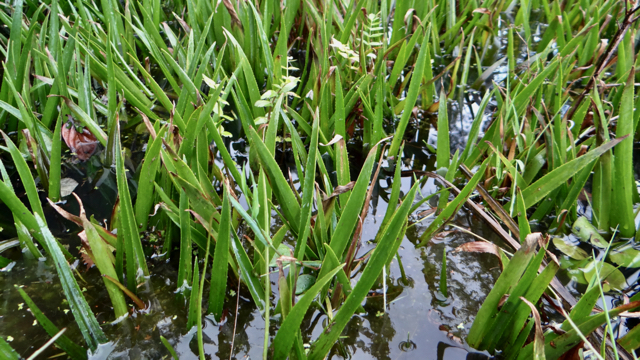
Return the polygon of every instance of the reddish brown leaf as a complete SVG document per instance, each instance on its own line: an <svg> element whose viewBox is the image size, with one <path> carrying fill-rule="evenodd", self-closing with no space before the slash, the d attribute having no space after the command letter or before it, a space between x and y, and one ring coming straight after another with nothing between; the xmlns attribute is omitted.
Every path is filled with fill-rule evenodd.
<svg viewBox="0 0 640 360"><path fill-rule="evenodd" d="M545 344L540 315L535 306L535 305L530 302L525 298L521 296L520 299L526 304L530 307L534 320L535 324L534 326L535 330L534 349L533 353L535 358L539 357L544 358L544 344Z"/></svg>
<svg viewBox="0 0 640 360"><path fill-rule="evenodd" d="M352 190L355 184L355 181L351 181L351 182L345 185L335 187L335 188L332 194L322 200L322 205L324 209L326 209L330 206L332 201L338 196L351 190Z"/></svg>
<svg viewBox="0 0 640 360"><path fill-rule="evenodd" d="M83 128L82 132L78 132L74 124L71 120L64 126L63 126L61 131L62 137L69 148L76 156L79 160L86 161L94 154L98 144L97 138L86 128Z"/></svg>
<svg viewBox="0 0 640 360"><path fill-rule="evenodd" d="M86 234L84 230L79 233L78 232L78 236L81 240L81 247L80 254L84 264L86 265L86 270L84 271L88 271L94 264L93 255L92 255L90 246L87 240Z"/></svg>
<svg viewBox="0 0 640 360"><path fill-rule="evenodd" d="M500 248L495 244L482 241L476 241L474 242L470 242L463 244L455 249L454 252L459 252L463 251L466 252L489 253L495 255L498 259L500 263L501 268L503 268L502 260L500 252Z"/></svg>
<svg viewBox="0 0 640 360"><path fill-rule="evenodd" d="M82 250L80 254L83 262L86 266L85 272L89 270L94 264L93 260L90 255L87 252L83 251Z"/></svg>
<svg viewBox="0 0 640 360"><path fill-rule="evenodd" d="M497 245L490 243L482 241L475 241L473 242L469 242L461 245L454 250L454 252L458 252L462 251L469 252L490 253L500 257L499 249Z"/></svg>

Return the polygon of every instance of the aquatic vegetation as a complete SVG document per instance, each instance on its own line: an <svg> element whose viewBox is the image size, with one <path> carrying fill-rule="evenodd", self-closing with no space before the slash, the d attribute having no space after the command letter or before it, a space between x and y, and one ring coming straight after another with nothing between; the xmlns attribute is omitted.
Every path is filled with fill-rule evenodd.
<svg viewBox="0 0 640 360"><path fill-rule="evenodd" d="M629 358L640 346L638 326L621 335L618 316L628 316L640 307L640 297L622 270L640 267L640 254L635 242L639 196L634 173L633 147L640 117L637 78L638 6L626 1L412 1L178 1L15 1L0 10L3 75L0 90L0 126L4 140L0 154L0 200L12 213L13 221L4 222L0 252L19 245L25 258L45 259L54 265L72 316L85 344L76 344L38 308L43 299L19 286L15 288L50 339L35 356L54 344L75 360L99 352L109 342L87 300L101 295L86 291L77 283L84 280L74 263L79 257L102 278L101 287L111 303L110 322L116 326L126 318L154 311L141 289L148 288L158 258L177 264L171 290L187 310L185 333L196 335L198 357L206 359L203 317L222 325L229 317L227 304L235 301L237 322L240 289L244 289L264 320L263 358L321 359L342 352L342 333L382 278L383 315L387 308L387 271L393 262L401 263L399 252L408 230L420 232L415 247L430 246L462 210L472 212L502 239L502 244L465 244L455 251L494 253L503 270L478 312L465 340L470 347L511 358L558 358L570 352L591 351L596 357ZM82 198L63 190L63 176L78 164L90 164L93 174L85 177L94 188L111 187L117 200L106 221L85 209ZM380 172L393 173L384 214L369 251L362 251L363 235ZM436 129L434 141L417 145L435 155L435 169L402 169L411 158L407 143L419 129ZM472 114L464 148L449 130L455 121L451 109ZM54 220L82 230L79 252L59 239ZM442 251L438 289L444 302L454 295L448 283L449 253ZM311 339L300 329L313 309L326 319ZM579 301L555 276L563 270L582 285ZM244 162L232 148L228 138L241 139L248 148ZM0 351L6 358L18 358L10 343L0 337ZM421 188L433 178L441 190L425 197ZM178 358L171 341L159 335L168 355ZM0 257L0 266L10 272L12 258ZM610 309L605 296L623 300ZM549 316L563 317L561 325L551 324ZM402 177L410 177L410 186L402 188Z"/></svg>

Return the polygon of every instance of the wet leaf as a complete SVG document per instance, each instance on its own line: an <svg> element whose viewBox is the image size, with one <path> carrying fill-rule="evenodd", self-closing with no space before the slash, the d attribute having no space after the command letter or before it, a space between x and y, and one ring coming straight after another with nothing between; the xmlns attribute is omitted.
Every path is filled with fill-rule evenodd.
<svg viewBox="0 0 640 360"><path fill-rule="evenodd" d="M608 242L604 238L598 231L589 221L586 217L579 217L574 223L572 227L572 231L575 235L579 237L582 242L588 242L597 247L601 248L605 248L608 246Z"/></svg>
<svg viewBox="0 0 640 360"><path fill-rule="evenodd" d="M611 261L618 265L630 268L636 268L640 267L640 251L634 248L630 245L631 244L616 248L612 248L609 253L609 257Z"/></svg>
<svg viewBox="0 0 640 360"><path fill-rule="evenodd" d="M603 286L604 292L611 290L611 289L620 290L624 289L627 286L625 277L617 268L612 265L608 263L598 263L597 267L598 265L603 267L599 270L600 278L607 282ZM596 274L596 269L595 267L597 263L596 261L589 261L585 267L581 269L584 273L585 278L587 282L591 282L591 280Z"/></svg>
<svg viewBox="0 0 640 360"><path fill-rule="evenodd" d="M16 351L3 339L5 338L0 337L0 356L1 354L3 359L12 360L18 360L21 358L20 357Z"/></svg>
<svg viewBox="0 0 640 360"><path fill-rule="evenodd" d="M49 336L53 336L59 332L58 328L36 305L33 301L23 289L16 285L15 287L22 297L29 308L30 311L37 320L41 327L46 331ZM68 356L75 360L82 360L87 359L87 350L73 342L65 336L61 336L56 341L56 345L66 352Z"/></svg>
<svg viewBox="0 0 640 360"><path fill-rule="evenodd" d="M567 242L560 238L554 237L552 241L556 248L566 255L576 260L582 260L588 258L589 254L584 250L575 245L568 244Z"/></svg>
<svg viewBox="0 0 640 360"><path fill-rule="evenodd" d="M312 287L315 283L316 282L316 278L312 275L308 274L303 274L298 277L298 278L296 282L296 295L298 295L302 294Z"/></svg>
<svg viewBox="0 0 640 360"><path fill-rule="evenodd" d="M501 268L504 268L505 264L502 263L503 253L501 249L496 245L492 243L481 241L476 241L472 242L469 242L461 245L454 250L454 252L469 252L484 253L488 253L492 254L496 256L500 262Z"/></svg>
<svg viewBox="0 0 640 360"><path fill-rule="evenodd" d="M45 240L51 257L52 257L66 297L69 302L71 310L86 342L91 349L95 350L99 344L106 343L107 339L99 325L89 305L81 292L70 267L59 245L42 219L35 213L35 219Z"/></svg>

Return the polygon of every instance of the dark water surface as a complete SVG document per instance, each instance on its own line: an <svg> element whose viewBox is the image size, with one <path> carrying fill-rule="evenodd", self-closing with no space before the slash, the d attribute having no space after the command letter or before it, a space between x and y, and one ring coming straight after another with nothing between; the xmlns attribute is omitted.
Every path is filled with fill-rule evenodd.
<svg viewBox="0 0 640 360"><path fill-rule="evenodd" d="M486 355L470 353L463 341L477 311L500 272L498 259L488 254L453 253L454 248L475 238L450 226L427 246L415 247L433 217L408 229L399 252L402 268L396 258L387 270L386 285L381 278L369 295L364 306L366 312L354 316L343 333L344 337L333 349L332 358L381 359L483 359ZM160 341L160 336L165 336L183 359L197 359L196 331L187 331L187 306L185 301L175 293L177 273L177 252L168 262L150 253L149 262L151 278L139 292L140 298L151 306L148 311L135 313L115 325L107 293L96 269L87 270L81 262L76 263L79 284L105 332L113 342L98 358L123 359L165 359L170 355ZM16 248L2 254L16 261L11 270L0 272L0 336L14 338L10 344L26 358L50 338L35 321L13 285L22 286L44 313L60 328L68 327L66 335L79 344L84 344L67 304L52 263L29 259ZM205 351L210 358L229 358L235 320L237 324L233 352L233 359L261 358L263 349L264 321L246 289L240 287L238 312L236 316L236 297L229 293L225 307L228 311L227 321L218 326L211 317L203 320ZM94 214L99 221L109 221L116 194L115 174L101 166L95 155L89 162L68 165L63 171L63 177L72 177L81 184L75 191L83 200L87 214ZM424 143L435 145L436 134L434 118L425 114L423 119L408 128L405 155L402 161L403 170L435 171L435 155L430 153ZM373 241L385 213L393 175L392 168L386 163L375 186L370 210L363 227L362 242L358 257L364 255L374 247ZM451 105L449 113L452 148L463 148L482 93L468 90L462 109L456 101ZM48 209L48 221L54 234L75 254L80 244L75 227ZM500 241L484 223L463 210L453 223L489 240ZM302 326L305 343L318 337L326 324L327 316L318 311L310 311ZM130 130L126 146L132 149L128 165L133 171L143 156L141 144L145 140ZM239 165L248 159L248 147L241 138L228 145ZM449 297L444 297L439 289L443 251L447 252L447 278ZM352 167L356 173L363 155L355 152L362 148L356 137L349 150L353 159ZM498 39L484 60L487 67L496 61L503 46ZM440 190L430 178L421 189L422 197ZM77 214L79 210L73 197L66 197L65 210ZM402 178L402 190L406 194L414 180L410 175ZM162 241L151 236L145 239L145 245L157 246L159 253ZM435 73L441 71L451 58L436 59ZM62 355L60 350L51 347L41 358ZM271 337L276 333L279 317L271 320ZM275 157L286 164L290 154L286 152ZM230 280L228 289L236 289L237 284ZM416 213L430 208L426 203ZM276 288L277 274L271 280ZM472 74L469 84L478 76Z"/></svg>
<svg viewBox="0 0 640 360"><path fill-rule="evenodd" d="M331 358L378 359L432 359L436 360L485 359L486 355L475 353L465 345L464 340L476 313L500 273L499 261L492 255L452 251L461 245L478 239L460 229L466 229L480 237L500 244L501 240L479 219L463 208L451 225L425 246L418 247L420 237L433 217L408 229L399 252L402 265L395 259L386 273L385 285L381 277L364 304L365 313L355 315L345 329L341 341L332 349ZM143 241L150 248L148 261L151 277L139 291L140 298L151 306L147 311L136 313L114 325L113 314L103 282L95 268L87 271L81 262L76 263L79 285L111 342L97 358L124 359L169 359L169 354L159 339L162 335L172 344L182 359L197 359L196 331L187 329L187 306L185 300L175 293L177 274L177 252L169 262L158 256L163 239L147 235ZM11 269L0 272L0 336L14 338L10 343L25 359L50 338L35 321L13 285L22 286L44 313L60 328L68 327L66 335L79 344L84 344L65 299L53 263L35 260L15 248L1 254L15 261ZM228 315L226 322L219 324L207 316L203 322L204 348L209 358L261 359L263 351L264 319L252 302L247 289L240 287L237 313L235 291L229 291L225 305ZM115 174L102 168L95 157L85 163L67 164L62 177L72 177L81 184L75 191L82 199L88 214L94 214L99 221L109 220L116 195ZM408 175L402 178L402 189L406 193L414 181L408 170L435 171L435 155L429 152L425 143L434 146L436 137L433 118L425 114L424 118L407 129L407 143L401 165ZM457 101L450 104L449 117L452 149L463 148L480 100L491 80L500 81L506 71L506 62L481 88L482 92L468 90L461 106ZM362 244L357 257L363 256L374 247L372 243L385 213L393 174L390 165L385 163L375 186L370 210L363 227ZM52 231L75 254L80 243L77 234L78 229L49 210L47 214ZM327 316L311 309L301 327L305 344L319 336L327 322ZM127 162L132 171L137 168L142 157L143 136L130 129L125 145L133 150ZM504 56L505 35L503 30L484 54L483 63L485 69ZM248 158L248 147L241 138L228 144L239 165ZM447 252L447 298L439 290L443 252ZM416 200L440 190L431 178L424 185ZM362 156L355 152L362 144L350 145L353 169L357 169ZM66 196L65 210L75 214L79 211L75 200ZM39 358L67 357L58 349L50 348ZM270 334L274 336L280 320L277 316L271 319ZM450 59L437 59L434 73L438 73ZM286 165L291 154L284 152L276 156ZM488 121L495 104L489 104L484 122ZM579 285L564 277L572 292ZM228 289L237 289L236 280L230 280ZM478 77L472 70L469 85ZM276 289L277 273L270 278ZM3 208L4 222L11 215ZM431 207L425 204L414 215ZM231 345L237 320L233 351ZM638 276L629 274L631 282ZM430 205L437 205L435 196Z"/></svg>
<svg viewBox="0 0 640 360"><path fill-rule="evenodd" d="M354 316L343 333L344 337L332 352L334 358L387 359L449 359L486 358L479 354L470 354L463 341L477 311L500 271L498 259L488 254L452 253L454 249L463 243L476 240L470 235L449 226L444 236L437 236L428 246L416 247L431 218L408 229L399 253L403 268L395 259L387 271L385 312L382 277L369 295L364 307L366 312ZM168 262L157 255L163 240L147 235L143 241L149 248L150 280L139 291L140 298L151 306L147 311L137 312L115 325L107 293L96 268L89 270L79 261L73 264L78 272L78 282L106 334L112 341L109 359L160 359L170 355L160 341L160 336L166 337L183 359L197 359L196 330L187 331L187 306L185 301L175 293L177 274L177 252ZM14 338L10 344L26 358L50 338L34 319L13 285L22 286L40 308L59 328L68 327L66 335L81 345L83 341L66 301L53 264L36 260L14 248L2 254L16 261L11 270L0 272L1 303L0 308L0 336ZM62 175L75 178L80 184L75 191L82 199L87 212L108 223L116 196L115 174L102 169L96 157L88 162L71 164ZM246 289L241 286L233 354L236 359L261 358L263 349L264 321ZM370 211L364 223L359 258L375 247L372 243L385 213L393 175L390 164L384 164L374 188ZM207 316L203 322L205 351L211 358L229 358L236 312L236 297L229 293L225 307L228 311L227 321L220 326ZM414 141L406 144L402 170L435 171L435 156L426 151L425 142L432 143L435 132L426 118L423 125L415 128ZM53 232L72 253L77 253L80 243L75 226L47 209L47 216ZM326 323L328 317L319 311L310 311L302 326L305 343L318 337ZM487 226L463 210L454 223L489 240L499 241ZM229 144L239 165L248 158L248 148L241 138ZM446 298L439 291L443 251L447 252L448 289L450 297ZM132 133L127 145L135 150L129 158L134 169L142 155L141 139ZM421 189L422 196L428 196L440 189L431 178ZM63 206L70 213L79 213L76 201L70 195ZM402 178L402 190L408 192L414 180L410 174ZM459 121L452 121L451 132L464 137ZM280 317L273 317L270 332L274 337ZM59 349L51 348L41 358L62 354ZM230 280L228 289L236 289L235 280ZM276 289L277 273L270 279ZM355 156L352 166L357 167L360 160ZM415 214L431 207L426 203ZM286 164L289 153L280 154ZM458 113L454 109L450 114L454 120ZM470 119L461 122L466 128Z"/></svg>

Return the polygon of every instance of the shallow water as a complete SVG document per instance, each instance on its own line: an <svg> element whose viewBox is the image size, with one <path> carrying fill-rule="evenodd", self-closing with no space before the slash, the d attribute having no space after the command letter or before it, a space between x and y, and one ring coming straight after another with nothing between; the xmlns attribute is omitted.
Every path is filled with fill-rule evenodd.
<svg viewBox="0 0 640 360"><path fill-rule="evenodd" d="M426 247L415 248L425 227L421 224L410 228L399 252L402 260L404 277L397 261L392 262L386 281L388 309L384 312L382 283L371 293L365 305L366 313L355 315L344 332L345 338L335 351L345 357L389 359L403 358L454 359L466 358L467 352L459 339L464 337L482 300L499 273L497 260L491 256L461 253L448 255L448 278L449 298L443 298L439 291L440 269L443 249L449 253L460 244L473 240L470 235L457 232L438 238ZM140 298L151 305L148 311L136 314L117 325L109 325L112 317L107 295L95 269L85 272L84 264L76 264L81 276L79 283L109 338L116 343L110 358L159 358L168 354L160 342L161 335L167 338L184 359L195 358L193 332L186 333L186 303L174 293L177 265L156 257L148 260L152 275L147 285L140 289ZM49 339L39 325L33 325L33 319L13 285L21 285L46 315L60 327L70 326L66 335L82 344L81 337L65 301L52 263L28 259L15 249L6 255L17 261L10 271L0 273L3 301L0 320L0 337L13 336L12 344L25 358ZM234 349L234 358L260 358L262 354L264 322L245 289L241 289L238 321ZM205 351L215 357L228 358L235 317L235 297L229 296L225 306L229 314L227 322L217 327L209 317L204 321ZM391 179L386 177L379 180L371 211L365 222L359 256L374 248L372 243L387 206L381 195ZM89 183L78 189L90 214L95 208L110 209L110 203L105 201L111 191L85 191ZM322 330L326 317L317 312L311 312L303 325L305 339L317 337ZM491 238L491 232L475 220L464 214L457 219L458 226L471 227L476 234ZM413 163L421 163L420 170L432 167L429 156L415 153ZM72 250L80 245L76 235L66 235L62 241ZM424 196L438 190L431 179L422 189ZM406 176L403 180L403 189L408 191L412 179ZM47 355L56 355L59 351L51 348ZM72 213L74 206L66 206ZM275 286L277 277L272 277Z"/></svg>
<svg viewBox="0 0 640 360"><path fill-rule="evenodd" d="M439 360L482 359L488 357L467 348L464 341L476 313L500 273L498 258L488 254L453 252L458 246L477 239L451 226L425 246L418 247L420 237L431 219L408 229L399 253L402 264L394 259L383 285L382 278L370 293L364 306L365 312L354 316L343 332L344 337L332 350L330 358L379 359L435 359ZM152 277L139 291L140 298L149 305L149 310L133 313L118 324L114 324L108 296L96 269L86 270L82 263L74 264L79 273L78 282L105 332L112 341L110 359L168 358L169 354L159 339L162 335L172 344L182 359L197 359L195 332L187 329L187 306L183 298L175 294L177 273L176 254L168 262L150 253L148 261ZM83 341L67 305L53 265L50 261L39 262L15 248L2 254L16 262L10 270L0 272L0 336L14 338L10 345L26 358L50 338L35 321L13 285L22 286L40 308L59 328L68 327L66 335L79 344ZM220 325L207 316L203 322L204 348L209 358L260 359L263 352L264 321L245 288L240 287L238 298L229 290L225 307L228 319ZM86 163L68 164L62 176L72 177L82 184L75 191L82 199L87 212L101 221L110 219L116 193L115 174L102 168L95 157ZM437 133L431 117L426 116L421 122L408 127L403 170L435 171L435 156L427 151L425 143L434 146ZM385 212L393 174L384 166L375 185L370 211L364 222L361 247L356 257L361 257L374 247L373 241ZM463 148L483 92L468 90L463 107L454 101L449 108L449 116L452 150ZM80 243L76 234L78 229L47 209L48 222L54 233L75 254ZM500 245L501 241L480 219L463 209L452 223ZM304 342L317 338L326 324L327 318L322 312L311 309L302 325ZM141 158L143 138L131 130L126 145L133 150L128 165L135 170ZM498 38L492 48L487 50L483 62L486 68L504 55L502 38ZM236 161L241 165L248 157L248 148L243 139L228 143ZM440 281L443 252L447 252L447 276L448 298L440 292ZM427 196L440 189L431 178L421 189L422 196ZM68 197L64 208L74 214L78 213L78 205ZM406 193L412 184L412 176L402 177L402 189ZM279 321L277 316L271 319L270 333L273 340ZM61 354L60 350L50 347L41 358L47 358ZM163 242L147 236L144 241L151 249ZM438 73L450 59L437 59L434 73ZM565 275L563 280L574 293L579 286ZM506 69L497 68L493 80L500 81ZM352 166L355 173L361 160L355 155ZM277 156L286 166L288 157L286 152ZM237 289L236 280L229 280L228 289ZM629 274L629 281L637 280L637 272ZM489 119L492 107L490 103L484 120ZM478 77L472 70L469 85ZM270 279L276 288L276 273ZM416 212L428 209L427 203ZM4 237L11 237L10 233L0 233ZM353 150L362 146L353 144Z"/></svg>
<svg viewBox="0 0 640 360"><path fill-rule="evenodd" d="M454 249L465 242L474 241L473 237L460 231L447 232L445 236L437 236L428 246L418 247L419 237L429 223L429 219L408 230L399 252L403 268L395 259L387 272L385 293L381 279L371 292L364 306L365 312L354 316L343 332L344 338L332 350L332 358L383 359L474 359L487 357L469 351L463 341L476 313L499 273L499 263L493 255L483 254L453 253ZM178 264L155 257L148 260L152 276L144 288L139 289L141 299L150 305L150 310L134 314L120 323L112 326L113 316L105 289L95 268L86 272L83 264L76 264L81 276L79 283L105 332L115 344L109 359L164 358L169 354L160 341L160 336L167 338L179 354L181 359L197 359L195 333L186 329L187 309L185 301L175 293ZM41 327L33 324L33 319L13 285L21 285L46 315L60 328L70 326L65 334L78 343L84 344L66 303L52 263L31 260L14 249L12 253L2 253L17 262L10 271L0 273L3 303L0 307L0 337L13 336L11 345L26 357L50 339ZM264 320L252 302L247 290L240 288L238 313L236 317L236 297L229 294L225 306L228 311L227 321L218 327L210 317L203 320L205 351L211 358L229 358L235 320L237 324L232 357L237 358L262 358L264 327ZM63 175L76 178L82 185L76 190L89 214L95 214L97 219L109 219L116 193L115 174L102 170L95 158L90 162L76 164ZM402 161L403 170L435 171L435 157L426 150L424 143L435 144L436 132L428 116L406 136L413 139L405 145L405 157ZM374 248L373 240L385 213L393 174L384 165L373 193L370 211L364 223L361 246L357 258ZM474 100L479 102L481 94L472 92L462 112L455 104L450 109L452 148L462 148L466 142L466 135L474 115ZM68 222L49 212L52 229L72 251L78 246L77 230ZM318 311L310 311L302 326L304 342L317 338L326 324L327 317ZM463 210L454 223L487 239L499 241L487 226ZM439 290L443 250L447 252L448 287L449 295L446 299ZM248 159L248 146L240 139L229 144L239 165ZM421 189L422 196L428 196L439 189L431 178ZM73 214L79 212L76 203L67 196L68 204L62 206ZM406 193L412 185L412 176L402 178L402 190ZM136 150L141 139L133 135L127 145ZM272 318L270 333L274 337L279 318ZM139 161L142 152L134 150L131 167ZM362 161L356 155L351 166L357 174L358 163ZM50 348L45 355L56 356L60 350ZM237 285L231 279L228 289L235 289ZM276 288L277 274L270 279ZM426 203L418 212L430 208ZM286 153L280 159L287 163Z"/></svg>
<svg viewBox="0 0 640 360"><path fill-rule="evenodd" d="M345 337L333 350L335 357L390 359L409 358L438 359L463 359L470 355L462 342L481 303L499 274L499 262L490 254L451 253L457 246L475 239L470 235L456 231L437 237L428 246L418 247L419 237L428 224L428 220L409 228L399 252L403 269L395 259L386 274L386 312L382 280L370 293L364 307L366 312L353 317L343 333ZM197 358L194 332L186 329L187 310L184 299L175 294L177 273L177 253L170 262L154 256L148 259L151 274L150 281L139 291L141 299L150 305L150 309L133 315L116 325L110 324L113 316L107 294L96 269L87 270L81 262L74 264L79 273L79 284L109 338L115 342L110 359L140 358L161 358L169 354L160 341L160 336L166 337L183 359ZM67 307L53 264L30 259L15 248L2 254L16 261L11 271L0 272L0 281L3 303L0 307L0 336L13 338L11 344L25 358L50 338L34 321L13 284L21 285L46 315L60 328L69 326L66 335L82 345L82 338ZM116 195L115 175L108 170L103 170L95 158L87 162L74 164L62 175L74 177L81 184L75 191L83 200L87 212L108 223ZM246 289L241 287L233 354L235 358L262 358L264 320L252 302ZM361 246L357 258L374 248L373 240L385 213L393 173L384 165L374 188L370 211L364 223ZM228 311L227 321L218 327L210 317L203 320L205 351L213 358L229 358L235 318L236 297L229 294L224 308ZM434 171L435 157L426 151L423 140L430 143L436 131L425 121L426 126L419 127L412 142L406 144L402 170ZM46 212L55 235L74 253L80 244L75 226L52 212ZM327 317L318 311L310 311L302 326L305 343L321 333ZM499 241L484 224L463 211L454 223L488 239ZM446 249L449 298L440 294L439 283L442 254ZM229 144L238 163L246 161L249 147L240 139ZM431 178L421 189L423 196L436 192L439 188ZM76 202L67 197L63 207L72 213L79 212ZM413 181L411 176L402 177L402 191L408 191ZM139 149L140 140L133 133L128 144L133 149ZM141 156L141 150L134 151L130 158L134 169ZM451 133L464 133L456 126L467 121L452 121ZM279 317L271 320L271 336L275 335ZM59 350L51 348L47 352L48 357L60 354ZM145 245L160 245L161 241L154 243L147 236ZM235 280L230 280L229 289L236 289ZM352 166L357 168L359 160L356 155ZM271 277L275 288L277 279L276 274ZM418 212L430 208L426 203Z"/></svg>

